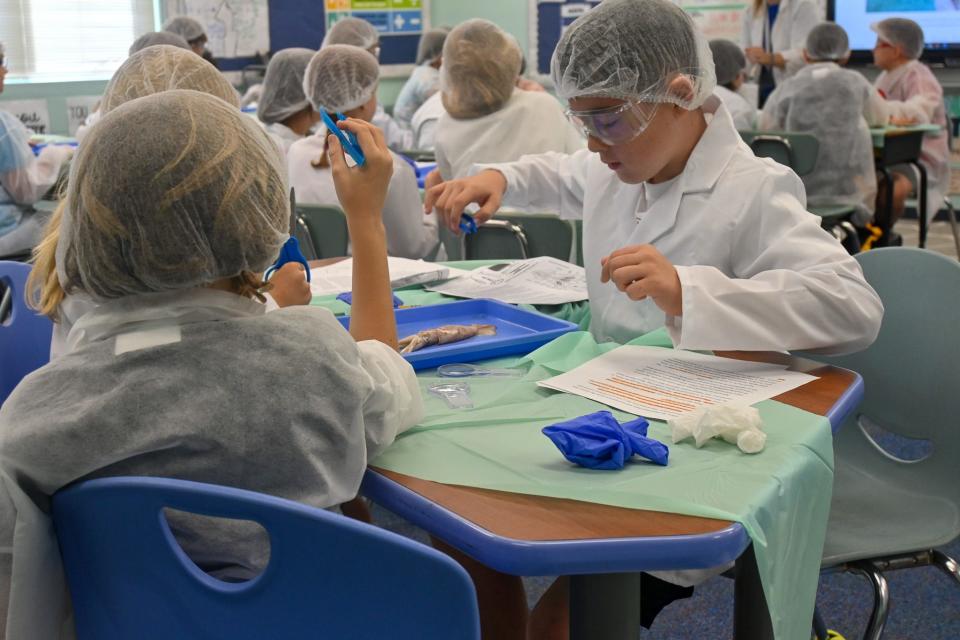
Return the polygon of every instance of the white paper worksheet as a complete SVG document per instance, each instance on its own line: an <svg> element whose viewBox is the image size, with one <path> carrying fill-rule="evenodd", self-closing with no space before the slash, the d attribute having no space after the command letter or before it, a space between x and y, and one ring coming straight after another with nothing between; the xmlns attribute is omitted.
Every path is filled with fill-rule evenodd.
<svg viewBox="0 0 960 640"><path fill-rule="evenodd" d="M561 375L538 382L541 386L582 396L639 416L665 420L704 406L732 403L751 404L768 399L814 380L815 376L787 370L784 365L751 362L662 348L626 345L613 350Z"/></svg>
<svg viewBox="0 0 960 640"><path fill-rule="evenodd" d="M511 304L559 304L582 301L588 298L584 268L550 257L538 257L512 263L505 266L500 265L474 270L459 278L428 287L428 290L463 298L488 298Z"/></svg>
<svg viewBox="0 0 960 640"><path fill-rule="evenodd" d="M401 287L438 281L459 276L469 272L425 261L393 257L388 257L388 267L392 288L396 289ZM314 296L329 295L336 295L352 290L352 258L328 266L311 269L311 291Z"/></svg>

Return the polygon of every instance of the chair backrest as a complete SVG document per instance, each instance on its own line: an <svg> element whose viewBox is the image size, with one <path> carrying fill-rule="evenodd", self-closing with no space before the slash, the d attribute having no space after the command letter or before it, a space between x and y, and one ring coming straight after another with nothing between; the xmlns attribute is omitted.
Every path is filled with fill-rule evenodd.
<svg viewBox="0 0 960 640"><path fill-rule="evenodd" d="M576 257L576 250L574 240L574 227L570 221L564 220L555 215L543 214L506 213L497 215L497 219L510 222L522 229L527 241L527 249L528 257L550 256L560 260L573 262Z"/></svg>
<svg viewBox="0 0 960 640"><path fill-rule="evenodd" d="M527 238L522 227L505 220L494 219L481 224L476 232L471 234L462 234L461 239L463 260L512 259L525 259L529 257Z"/></svg>
<svg viewBox="0 0 960 640"><path fill-rule="evenodd" d="M799 176L804 176L812 172L815 168L819 151L819 143L815 135L804 133L778 132L741 132L741 135L758 157L768 157L791 168Z"/></svg>
<svg viewBox="0 0 960 640"><path fill-rule="evenodd" d="M286 500L242 490L172 479L119 477L86 481L58 492L53 499L53 517L74 606L78 638L95 640L197 638L263 639L268 638L367 638L473 640L480 638L475 590L465 571L449 557L419 543L339 515ZM260 523L269 534L271 548L268 566L259 576L242 583L224 583L199 570L177 544L163 515L164 508Z"/></svg>
<svg viewBox="0 0 960 640"><path fill-rule="evenodd" d="M50 320L27 307L25 298L26 282L31 269L30 265L18 262L0 261L0 364L0 404L2 404L23 377L48 363L53 325Z"/></svg>
<svg viewBox="0 0 960 640"><path fill-rule="evenodd" d="M349 236L345 214L338 207L301 204L297 204L298 219L304 224L310 236L318 259L346 256L349 240Z"/></svg>
<svg viewBox="0 0 960 640"><path fill-rule="evenodd" d="M835 443L836 458L869 471L950 500L960 508L960 486L956 469L960 454L960 394L958 390L960 343L956 336L960 314L960 262L920 249L896 247L872 250L856 256L868 281L883 301L885 312L879 336L869 348L858 353L836 357L808 356L861 373L865 384L865 401L839 430ZM899 436L930 441L933 450L929 456L919 461L903 462L887 456L861 428L865 420Z"/></svg>

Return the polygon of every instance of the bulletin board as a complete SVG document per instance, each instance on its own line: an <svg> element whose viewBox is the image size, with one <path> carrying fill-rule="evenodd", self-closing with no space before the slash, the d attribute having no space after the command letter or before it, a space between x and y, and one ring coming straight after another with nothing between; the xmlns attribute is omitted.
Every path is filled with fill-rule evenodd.
<svg viewBox="0 0 960 640"><path fill-rule="evenodd" d="M381 35L381 51L380 60L386 75L409 72L416 59L416 52L422 30L429 29L429 0L266 0L268 5L265 20L269 33L269 40L265 41L271 52L292 47L319 48L327 29L338 20L350 16L365 19L375 26ZM251 64L258 62L257 58L245 56L231 57L218 57L218 65L222 71L238 71ZM205 2L213 5L222 5L222 0L167 0L188 5ZM223 29L221 25L208 23L208 29ZM239 43L237 50L244 50L249 44ZM259 0L245 0L254 4Z"/></svg>
<svg viewBox="0 0 960 640"><path fill-rule="evenodd" d="M575 20L593 7L599 4L599 0L530 0L529 39L528 68L541 75L548 75L550 71L550 61L554 50L565 29Z"/></svg>

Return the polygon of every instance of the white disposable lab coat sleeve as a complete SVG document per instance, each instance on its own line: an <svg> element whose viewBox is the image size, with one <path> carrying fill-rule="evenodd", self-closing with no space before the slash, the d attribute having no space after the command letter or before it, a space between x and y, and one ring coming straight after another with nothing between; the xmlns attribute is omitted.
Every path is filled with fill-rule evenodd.
<svg viewBox="0 0 960 640"><path fill-rule="evenodd" d="M515 162L499 164L478 164L473 166L469 173L473 175L487 169L495 169L505 176L507 184L502 205L524 209L556 212L562 217L568 219L582 219L584 198L591 152L585 148L573 154L566 154L555 152L525 156Z"/></svg>
<svg viewBox="0 0 960 640"><path fill-rule="evenodd" d="M864 104L863 115L869 127L881 127L886 125L889 120L889 110L888 103L872 85L865 83L867 95Z"/></svg>
<svg viewBox="0 0 960 640"><path fill-rule="evenodd" d="M934 122L936 113L943 103L943 89L933 74L920 72L918 68L912 67L905 70L904 74L899 83L910 98L904 101L888 100L887 106L890 116L912 121L919 124L928 124Z"/></svg>
<svg viewBox="0 0 960 640"><path fill-rule="evenodd" d="M363 409L368 461L373 458L395 440L396 436L423 420L424 409L417 378L410 364L395 351L383 343L374 340L358 341L361 368L370 377L371 391L364 402Z"/></svg>
<svg viewBox="0 0 960 640"><path fill-rule="evenodd" d="M884 308L878 296L865 281L860 266L820 225L817 217L805 211L802 182L790 172L767 177L753 193L753 203L735 223L738 230L730 250L733 278L712 266L677 266L682 289L683 318L667 318L667 327L676 346L683 349L766 350L803 350L827 353L844 353L862 350L873 342L879 330Z"/></svg>
<svg viewBox="0 0 960 640"><path fill-rule="evenodd" d="M71 147L50 145L42 149L38 157L20 168L0 174L0 184L18 204L32 204L40 200L51 188L56 183L63 165L72 155Z"/></svg>

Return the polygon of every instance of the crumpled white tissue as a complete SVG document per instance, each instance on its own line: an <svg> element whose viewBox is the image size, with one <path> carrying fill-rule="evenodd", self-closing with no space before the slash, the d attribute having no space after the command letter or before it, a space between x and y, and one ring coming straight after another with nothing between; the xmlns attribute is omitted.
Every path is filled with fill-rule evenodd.
<svg viewBox="0 0 960 640"><path fill-rule="evenodd" d="M758 410L750 405L725 404L709 407L703 407L668 420L667 424L671 429L673 443L677 443L688 438L692 437L698 449L711 438L719 437L731 444L736 444L743 453L757 453L763 450L767 436L762 429L762 421Z"/></svg>

